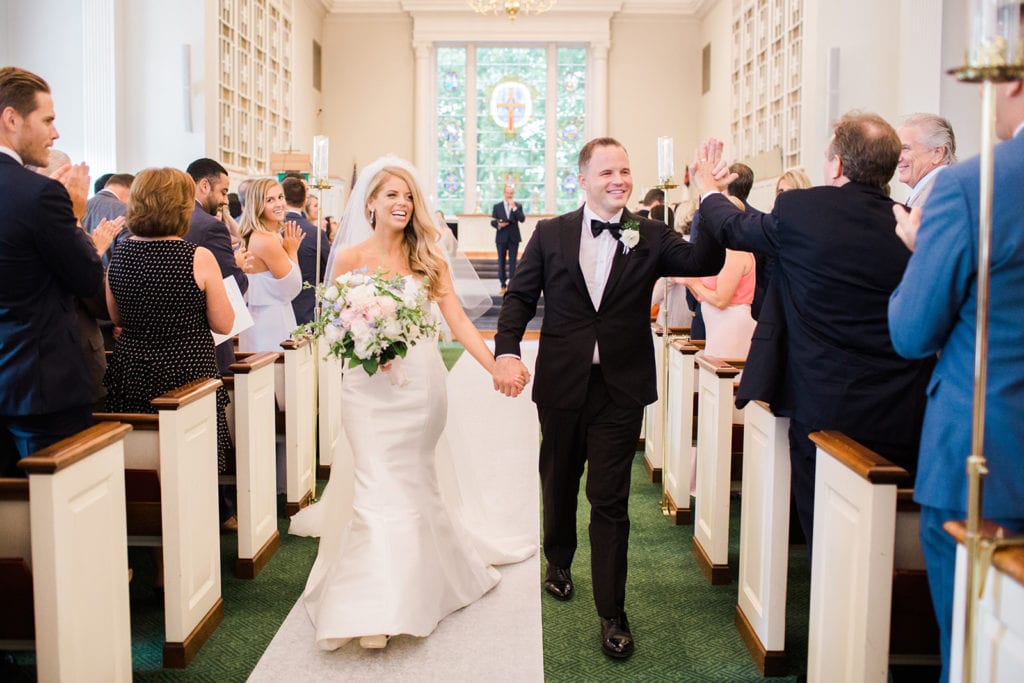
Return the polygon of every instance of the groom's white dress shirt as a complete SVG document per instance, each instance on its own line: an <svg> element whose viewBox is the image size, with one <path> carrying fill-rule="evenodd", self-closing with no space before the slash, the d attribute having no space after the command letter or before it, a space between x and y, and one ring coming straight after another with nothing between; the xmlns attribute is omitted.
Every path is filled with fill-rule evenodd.
<svg viewBox="0 0 1024 683"><path fill-rule="evenodd" d="M618 242L609 231L603 231L596 237L592 234L591 220L605 221L585 204L584 208L579 257L580 266L595 310L599 308L605 286L609 276L614 255ZM620 222L624 210L620 209L617 213L610 217L607 222L616 223ZM593 357L593 364L600 364L599 345L595 342Z"/></svg>

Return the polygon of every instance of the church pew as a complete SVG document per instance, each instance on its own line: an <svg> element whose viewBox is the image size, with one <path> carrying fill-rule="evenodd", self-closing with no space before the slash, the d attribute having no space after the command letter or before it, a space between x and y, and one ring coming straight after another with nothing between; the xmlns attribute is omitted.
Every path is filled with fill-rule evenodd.
<svg viewBox="0 0 1024 683"><path fill-rule="evenodd" d="M711 585L723 585L732 581L728 565L729 511L732 472L733 408L734 384L743 364L739 361L726 361L700 352L695 356L698 367L699 401L697 444L696 511L691 551Z"/></svg>
<svg viewBox="0 0 1024 683"><path fill-rule="evenodd" d="M996 549L984 579L984 590L978 603L975 625L976 638L972 650L973 680L991 683L1016 683L1024 670L1024 545ZM965 587L967 562L965 543L966 529L962 521L950 521L943 527L958 540L950 668L950 683L959 683L963 680L964 636L964 617L966 609ZM986 529L987 534L998 534L999 528L990 523ZM1013 540L1024 543L1024 538L1019 537Z"/></svg>
<svg viewBox="0 0 1024 683"><path fill-rule="evenodd" d="M231 365L233 376L222 379L233 400L226 410L235 448L235 475L231 477L220 476L221 484L231 480L237 485L238 555L234 574L239 578L254 579L281 546L277 523L274 378L274 364L279 354L274 353L257 353Z"/></svg>
<svg viewBox="0 0 1024 683"><path fill-rule="evenodd" d="M318 354L319 371L318 378L318 460L317 479L328 479L333 465L339 459L351 458L349 444L343 429L340 403L343 360L329 355L327 341L321 339Z"/></svg>
<svg viewBox="0 0 1024 683"><path fill-rule="evenodd" d="M132 677L131 643L124 491L124 437L132 428L124 424L100 423L21 460L19 466L30 475L30 479L0 479L0 575L0 650L35 649L38 681L130 681Z"/></svg>
<svg viewBox="0 0 1024 683"><path fill-rule="evenodd" d="M667 450L663 470L664 491L666 508L670 518L675 525L692 523L691 490L691 459L693 451L693 441L694 387L696 380L695 355L700 349L683 339L674 339L671 345L668 369L668 389Z"/></svg>
<svg viewBox="0 0 1024 683"><path fill-rule="evenodd" d="M163 650L163 665L169 668L185 668L223 619L223 602L221 598L220 550L217 479L217 425L215 392L222 383L220 379L200 379L160 396L151 401L158 414L94 413L94 419L125 422L134 427L125 439L128 545L162 547L164 570L165 643Z"/></svg>
<svg viewBox="0 0 1024 683"><path fill-rule="evenodd" d="M790 514L789 418L775 416L766 403L751 400L744 408L743 467L738 576L738 597L735 619L736 627L763 676L781 676L786 674L785 653L785 630Z"/></svg>
<svg viewBox="0 0 1024 683"><path fill-rule="evenodd" d="M651 323L651 330L654 348L656 376L656 383L658 390L658 398L645 408L644 419L645 430L644 435L644 463L645 469L652 483L661 483L662 475L664 449L665 427L663 385L663 374L666 369L664 346L664 338L665 330L659 323Z"/></svg>
<svg viewBox="0 0 1024 683"><path fill-rule="evenodd" d="M909 479L907 471L838 432L814 432L810 438L818 445L815 487L814 550L812 561L808 651L808 681L887 681L889 664L912 663L934 663L938 642L928 643L935 630L919 539L919 512L912 503L910 491L898 492L897 485Z"/></svg>
<svg viewBox="0 0 1024 683"><path fill-rule="evenodd" d="M315 392L316 361L311 343L304 339L296 340L290 339L280 343L283 350L279 363L275 365L278 374L275 383L279 398L284 395L284 438L286 497L286 515L291 516L307 505L312 498L316 475L315 466L317 399Z"/></svg>

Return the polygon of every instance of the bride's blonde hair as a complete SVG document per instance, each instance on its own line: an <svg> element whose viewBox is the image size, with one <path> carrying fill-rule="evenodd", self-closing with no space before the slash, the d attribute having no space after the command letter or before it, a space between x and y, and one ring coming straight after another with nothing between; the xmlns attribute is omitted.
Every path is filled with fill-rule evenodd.
<svg viewBox="0 0 1024 683"><path fill-rule="evenodd" d="M248 248L251 234L257 232L276 234L276 229L269 228L264 222L263 214L266 206L266 195L268 190L279 183L275 178L260 178L252 181L246 192L246 200L239 226L239 234L244 247Z"/></svg>
<svg viewBox="0 0 1024 683"><path fill-rule="evenodd" d="M422 191L412 174L400 166L386 166L372 179L366 198L366 202L375 197L390 175L403 180L409 188L413 199L413 210L412 217L405 229L402 245L403 251L411 271L426 280L430 298L435 300L447 293L447 281L442 281L442 275L446 266L446 261L437 246L440 235L434 223L433 215L424 200ZM373 228L369 209L364 205L367 220Z"/></svg>

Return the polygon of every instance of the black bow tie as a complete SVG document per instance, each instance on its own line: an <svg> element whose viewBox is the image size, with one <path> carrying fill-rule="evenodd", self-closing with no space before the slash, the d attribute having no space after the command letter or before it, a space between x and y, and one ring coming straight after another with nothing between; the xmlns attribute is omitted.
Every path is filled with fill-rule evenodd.
<svg viewBox="0 0 1024 683"><path fill-rule="evenodd" d="M621 235L620 223L603 222L596 219L591 219L591 228L592 234L595 238L599 236L603 230L607 230L615 239L619 239Z"/></svg>

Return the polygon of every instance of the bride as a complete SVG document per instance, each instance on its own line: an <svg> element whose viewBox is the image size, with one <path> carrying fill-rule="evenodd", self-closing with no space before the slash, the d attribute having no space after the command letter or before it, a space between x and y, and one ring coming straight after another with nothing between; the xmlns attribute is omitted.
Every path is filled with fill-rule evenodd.
<svg viewBox="0 0 1024 683"><path fill-rule="evenodd" d="M354 478L332 476L320 502L293 516L290 533L321 536L318 554L302 597L315 630L318 647L330 651L357 637L365 648L383 648L392 635L404 634L427 637L445 616L479 599L497 584L501 576L491 565L521 561L535 552L534 544L523 540L504 542L475 538L461 522L458 495L439 483L435 456L447 418L446 371L435 339L412 345L404 359L396 359L404 381L392 381L393 366L370 377L361 367L346 368L342 388L343 425L354 455ZM330 277L363 269L410 278L426 289L454 336L489 374L495 362L493 355L460 304L447 261L438 247L439 234L410 164L394 157L383 157L363 170L351 196L330 256ZM520 390L530 378L520 377Z"/></svg>

